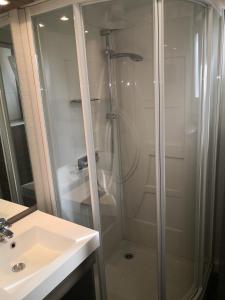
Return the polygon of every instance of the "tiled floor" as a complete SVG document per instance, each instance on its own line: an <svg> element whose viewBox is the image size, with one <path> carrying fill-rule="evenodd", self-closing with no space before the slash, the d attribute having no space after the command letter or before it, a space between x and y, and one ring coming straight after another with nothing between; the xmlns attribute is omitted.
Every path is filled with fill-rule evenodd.
<svg viewBox="0 0 225 300"><path fill-rule="evenodd" d="M157 281L156 277L157 271L156 251L127 241L122 241L120 246L109 259L106 264L106 273L107 281L108 299L111 300L157 300ZM169 255L167 258L167 294L169 300L181 300L185 299L185 295L189 292L193 281L193 264L189 261ZM124 257L124 253L133 253L133 258L129 260Z"/></svg>

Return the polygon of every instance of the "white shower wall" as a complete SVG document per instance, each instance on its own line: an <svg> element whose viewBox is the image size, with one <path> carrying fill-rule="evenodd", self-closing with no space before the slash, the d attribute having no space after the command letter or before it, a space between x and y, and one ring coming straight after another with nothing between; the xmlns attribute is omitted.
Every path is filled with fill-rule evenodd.
<svg viewBox="0 0 225 300"><path fill-rule="evenodd" d="M92 104L94 120L94 129L96 146L99 152L102 169L107 169L107 163L110 159L110 130L107 126L106 116L109 98L106 57L104 53L105 47L105 39L99 35L102 28L114 28L121 29L112 32L112 47L115 52L132 52L143 56L144 60L137 62L132 61L128 58L111 59L113 70L113 110L118 116L116 121L119 128L119 134L114 136L114 140L118 143L119 163L116 167L121 168L122 175L114 188L114 195L118 195L115 191L121 189L123 196L120 200L116 198L118 210L116 219L108 219L108 236L107 243L113 246L121 238L156 248L156 198L155 175L155 132L153 66L153 29L152 18L153 6L144 4L135 6L135 1L134 6L124 12L125 16L123 20L110 18L104 10L103 4L98 10L85 8L85 19L88 63L91 97L102 99ZM166 12L165 35L165 85L166 105L165 109L166 119L166 169L167 207L166 225L167 251L178 256L193 258L195 221L196 187L195 169L196 165L197 145L198 112L200 99L196 99L193 94L194 60L194 43L195 31L199 28L193 28L194 8L190 4L183 1L181 6L178 1L168 1L165 6ZM117 238L112 237L117 233Z"/></svg>
<svg viewBox="0 0 225 300"><path fill-rule="evenodd" d="M100 207L103 236L104 253L107 258L118 245L122 238L122 229L121 208L122 204L120 198L119 158L117 133L116 124L116 120L112 121L107 118L107 113L109 113L109 82L107 61L107 57L105 51L106 47L105 42L105 37L101 36L100 31L102 28L94 23L96 16L93 10L89 12L87 8L85 15L86 45L88 69L90 93L91 99L99 99L96 101L92 101L91 103L93 122L93 127L95 146L96 151L99 155L99 159L97 163L97 174L100 192L103 189L105 194L100 199Z"/></svg>
<svg viewBox="0 0 225 300"><path fill-rule="evenodd" d="M132 52L142 55L144 59L142 62L133 62L128 59L119 59L115 62L117 70L117 88L119 105L120 141L123 182L123 200L125 207L125 225L126 239L156 248L156 201L155 178L154 102L153 67L153 46L151 42L153 39L152 8L139 6L136 10L126 11L126 19L130 21L129 25L121 30L114 32L116 52ZM167 206L166 225L167 251L176 255L188 257L193 257L194 253L195 207L196 180L195 176L197 141L197 120L200 99L196 99L192 93L193 87L193 48L194 32L193 23L194 13L189 4L180 6L178 2L173 1L166 5L165 42L165 79L166 149L166 180Z"/></svg>

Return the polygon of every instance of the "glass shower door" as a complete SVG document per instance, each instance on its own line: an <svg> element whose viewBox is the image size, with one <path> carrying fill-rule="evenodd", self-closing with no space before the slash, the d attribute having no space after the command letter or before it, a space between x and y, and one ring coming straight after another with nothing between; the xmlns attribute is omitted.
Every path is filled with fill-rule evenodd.
<svg viewBox="0 0 225 300"><path fill-rule="evenodd" d="M148 0L113 0L83 6L84 30L85 37L92 113L95 148L98 154L97 169L102 227L104 257L108 300L141 300L157 299L157 253L156 249L157 239L155 161L155 109L153 69L154 62L153 44L153 2Z"/></svg>
<svg viewBox="0 0 225 300"><path fill-rule="evenodd" d="M219 111L220 107L219 103L219 88L221 77L221 63L220 59L221 43L221 17L218 13L214 11L213 13L212 30L213 37L212 42L212 48L211 71L211 84L210 103L209 112L210 116L209 123L210 121L209 132L209 143L208 158L207 181L207 185L205 211L205 222L204 226L205 230L204 237L204 266L203 268L205 280L207 277L208 272L211 267L212 253L213 225L214 206L215 192L215 181L216 165L217 147L217 143Z"/></svg>
<svg viewBox="0 0 225 300"><path fill-rule="evenodd" d="M44 109L46 129L47 129L52 171L55 191L57 197L58 213L62 218L72 221L85 226L92 227L91 203L89 185L88 165L84 135L83 119L79 77L78 72L76 46L72 5L54 10L54 8L44 13L37 13L32 16L32 21L38 61L42 100Z"/></svg>
<svg viewBox="0 0 225 300"><path fill-rule="evenodd" d="M166 300L188 299L196 292L199 267L198 258L202 232L199 223L202 219L201 210L203 203L201 198L202 186L201 177L203 124L203 112L206 106L202 80L205 70L205 44L207 8L195 1L175 0L155 1L145 0L113 0L88 3L80 7L73 5L55 9L54 2L38 4L27 10L32 12L31 17L35 42L42 102L44 110L54 187L57 200L59 215L65 219L87 226L92 227L92 203L100 207L101 218L93 211L93 217L97 215L98 229L101 233L104 256L101 266L105 270L108 300L145 300L163 298L164 292L156 288L164 285L162 278L166 276ZM89 182L88 163L86 145L88 150L94 136L93 160L89 160L89 165L96 160L97 171ZM161 54L161 44L157 45L158 38L162 38L161 31L155 33L159 24L164 26L164 61L156 61ZM92 122L93 136L86 136L86 108ZM165 86L153 75L161 71L162 63L165 74ZM99 197L90 197L89 183L93 189L93 181L98 186L94 187ZM163 198L164 181L161 175L166 178L166 207ZM163 229L163 211L166 208L166 225ZM161 107L161 100L165 91L165 106ZM165 150L161 139L165 129ZM160 123L165 111L165 127ZM166 234L166 250L163 242L164 230ZM160 7L164 9L164 17L159 13ZM166 259L166 275L162 263ZM165 159L165 175L162 168ZM78 56L84 60L77 63ZM87 95L81 97L84 89Z"/></svg>
<svg viewBox="0 0 225 300"><path fill-rule="evenodd" d="M204 6L188 1L164 0L164 20L165 42L164 46L165 92L165 153L166 197L166 254L167 286L166 291L167 299L174 300L190 298L196 291L199 261L200 231L202 205L203 201L201 197L201 158L201 141L203 133L202 114L205 102L202 84L202 74L204 70L204 53L206 10ZM176 288L171 288L176 283Z"/></svg>

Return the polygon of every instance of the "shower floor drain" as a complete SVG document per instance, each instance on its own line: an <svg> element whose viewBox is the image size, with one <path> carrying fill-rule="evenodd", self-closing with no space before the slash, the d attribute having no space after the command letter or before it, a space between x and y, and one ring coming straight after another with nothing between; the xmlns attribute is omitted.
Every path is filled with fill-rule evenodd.
<svg viewBox="0 0 225 300"><path fill-rule="evenodd" d="M134 255L131 253L127 253L123 256L126 257L124 258L128 260L133 259Z"/></svg>
<svg viewBox="0 0 225 300"><path fill-rule="evenodd" d="M11 272L19 272L25 269L26 265L23 263L18 263L14 265L11 270L13 271Z"/></svg>

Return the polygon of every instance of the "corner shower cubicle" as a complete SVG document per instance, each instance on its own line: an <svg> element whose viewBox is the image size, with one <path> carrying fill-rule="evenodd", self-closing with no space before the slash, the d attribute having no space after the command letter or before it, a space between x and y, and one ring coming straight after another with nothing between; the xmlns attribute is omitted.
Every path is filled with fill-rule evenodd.
<svg viewBox="0 0 225 300"><path fill-rule="evenodd" d="M14 20L12 28L13 36L17 21L21 31L23 47L29 49L24 58L33 88L32 100L37 109L32 112L37 116L39 129L47 172L46 180L49 187L49 211L63 218L99 230L102 244L97 253L97 266L99 298L113 300L163 299L173 300L198 299L203 291L211 269L212 261L213 214L214 200L216 152L221 70L220 52L222 41L222 13L210 1L162 0L128 0L86 1L56 0L31 4L8 17ZM22 59L15 43L15 53L18 62ZM23 84L18 66L21 89Z"/></svg>

